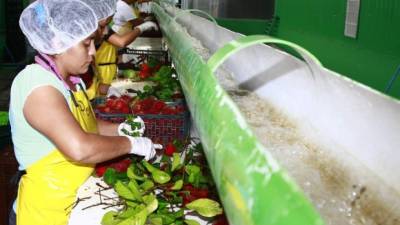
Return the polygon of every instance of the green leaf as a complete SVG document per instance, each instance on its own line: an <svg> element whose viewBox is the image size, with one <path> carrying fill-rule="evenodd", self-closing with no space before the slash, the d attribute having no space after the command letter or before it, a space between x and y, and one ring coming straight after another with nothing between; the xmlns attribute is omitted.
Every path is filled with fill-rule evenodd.
<svg viewBox="0 0 400 225"><path fill-rule="evenodd" d="M149 57L147 63L150 68L152 68L158 65L159 63L160 65L160 61L157 59L153 57Z"/></svg>
<svg viewBox="0 0 400 225"><path fill-rule="evenodd" d="M199 167L195 165L186 165L185 167L185 171L187 172L189 176L188 181L196 187L198 186L200 179L201 171L200 167Z"/></svg>
<svg viewBox="0 0 400 225"><path fill-rule="evenodd" d="M143 88L144 91L151 91L152 89L152 87L148 85L145 85Z"/></svg>
<svg viewBox="0 0 400 225"><path fill-rule="evenodd" d="M137 180L142 181L146 179L146 176L143 175L140 169L141 165L139 164L132 163L128 168L127 172L127 176L131 179L133 179Z"/></svg>
<svg viewBox="0 0 400 225"><path fill-rule="evenodd" d="M156 168L152 165L146 161L144 160L143 159L142 163L145 167L150 173L154 172L154 171L158 169Z"/></svg>
<svg viewBox="0 0 400 225"><path fill-rule="evenodd" d="M129 179L127 176L126 172L116 172L116 173L115 175L117 180L124 181L128 181Z"/></svg>
<svg viewBox="0 0 400 225"><path fill-rule="evenodd" d="M181 163L181 158L179 153L173 153L173 159L172 164L171 171L175 171L176 167L177 169L178 167Z"/></svg>
<svg viewBox="0 0 400 225"><path fill-rule="evenodd" d="M183 186L183 180L182 179L177 181L176 181L172 187L169 189L174 190L180 190Z"/></svg>
<svg viewBox="0 0 400 225"><path fill-rule="evenodd" d="M174 140L173 141L173 145L178 149L179 149L181 152L184 147L184 144L182 140L176 139Z"/></svg>
<svg viewBox="0 0 400 225"><path fill-rule="evenodd" d="M163 225L163 222L162 217L156 216L151 216L153 215L149 216L149 220L151 225Z"/></svg>
<svg viewBox="0 0 400 225"><path fill-rule="evenodd" d="M129 207L133 207L134 208L138 206L138 203L136 202L127 200L126 203Z"/></svg>
<svg viewBox="0 0 400 225"><path fill-rule="evenodd" d="M163 171L157 169L156 171L152 172L152 177L155 182L160 184L164 184L168 182L171 178L169 174Z"/></svg>
<svg viewBox="0 0 400 225"><path fill-rule="evenodd" d="M150 181L152 180L147 179L139 186L145 191L147 191L153 188L154 186L154 182Z"/></svg>
<svg viewBox="0 0 400 225"><path fill-rule="evenodd" d="M176 218L174 219L182 218L184 215L184 210L182 209L179 210L173 213L173 216Z"/></svg>
<svg viewBox="0 0 400 225"><path fill-rule="evenodd" d="M135 166L133 162L128 168L127 170L127 174L128 178L133 179L135 179L136 175L134 172L134 171Z"/></svg>
<svg viewBox="0 0 400 225"><path fill-rule="evenodd" d="M102 218L101 224L104 225L114 225L118 224L121 220L117 218L118 213L115 211L110 211L106 213L105 213Z"/></svg>
<svg viewBox="0 0 400 225"><path fill-rule="evenodd" d="M117 179L116 173L117 173L115 169L111 168L107 168L106 173L105 171L103 178L104 176L104 179L105 183L106 183L112 186L116 183Z"/></svg>
<svg viewBox="0 0 400 225"><path fill-rule="evenodd" d="M200 223L194 220L184 220L185 224L190 225L200 225Z"/></svg>
<svg viewBox="0 0 400 225"><path fill-rule="evenodd" d="M158 201L155 195L151 194L149 195L147 195L143 197L143 200L146 205L147 213L148 215L154 212L158 207Z"/></svg>
<svg viewBox="0 0 400 225"><path fill-rule="evenodd" d="M201 215L205 217L212 217L223 213L222 208L221 208L219 203L213 200L205 198L200 198L202 199L198 199L186 205L187 208L195 211Z"/></svg>
<svg viewBox="0 0 400 225"><path fill-rule="evenodd" d="M199 166L193 165L186 165L185 167L185 171L189 174L188 175L200 173L200 171L201 171Z"/></svg>
<svg viewBox="0 0 400 225"><path fill-rule="evenodd" d="M114 188L119 195L120 196L125 199L132 200L136 200L135 196L134 195L131 191L129 187L124 184L120 181L116 181Z"/></svg>
<svg viewBox="0 0 400 225"><path fill-rule="evenodd" d="M169 214L158 214L158 216L162 218L163 225L164 224L170 224L174 222L175 220L175 218Z"/></svg>
<svg viewBox="0 0 400 225"><path fill-rule="evenodd" d="M158 210L161 210L165 208L169 205L169 203L163 200L158 200L158 206L159 204Z"/></svg>
<svg viewBox="0 0 400 225"><path fill-rule="evenodd" d="M151 174L153 178L153 179L155 182L160 184L164 184L171 180L171 176L167 173L162 171L157 171Z"/></svg>
<svg viewBox="0 0 400 225"><path fill-rule="evenodd" d="M165 155L162 155L162 157L160 161L161 162L168 163L169 161L169 157Z"/></svg>
<svg viewBox="0 0 400 225"><path fill-rule="evenodd" d="M120 213L118 216L118 218L125 219L131 217L137 213L135 209L132 207L128 207L127 209L121 212Z"/></svg>
<svg viewBox="0 0 400 225"><path fill-rule="evenodd" d="M143 166L147 167L146 168L152 175L153 180L157 183L162 184L167 183L171 178L169 174L155 167L155 165L151 165L151 164L144 160L145 161L142 161Z"/></svg>
<svg viewBox="0 0 400 225"><path fill-rule="evenodd" d="M139 190L139 187L135 180L130 180L130 183L129 181L128 186L133 195L136 200L142 201L142 196Z"/></svg>
<svg viewBox="0 0 400 225"><path fill-rule="evenodd" d="M168 196L169 195L173 198L168 200L170 204L177 204L182 203L182 197L177 194L179 193L175 192L171 191L173 192L168 192Z"/></svg>
<svg viewBox="0 0 400 225"><path fill-rule="evenodd" d="M137 182L133 179L134 180L130 180L128 185L130 188L138 190L139 188L139 186Z"/></svg>
<svg viewBox="0 0 400 225"><path fill-rule="evenodd" d="M122 73L125 78L134 78L138 75L136 75L136 71L135 71L131 69L126 69L128 70L123 70Z"/></svg>
<svg viewBox="0 0 400 225"><path fill-rule="evenodd" d="M118 225L144 225L146 223L147 215L147 211L145 207L142 207L138 212L136 209L137 213L132 217L128 218L117 224Z"/></svg>

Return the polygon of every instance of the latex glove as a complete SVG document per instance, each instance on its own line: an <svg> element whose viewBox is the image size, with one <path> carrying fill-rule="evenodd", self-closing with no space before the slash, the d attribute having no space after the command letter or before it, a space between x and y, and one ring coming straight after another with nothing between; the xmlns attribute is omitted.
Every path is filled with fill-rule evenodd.
<svg viewBox="0 0 400 225"><path fill-rule="evenodd" d="M135 27L139 29L142 34L145 31L153 30L157 31L158 29L158 27L156 23L151 21L147 21Z"/></svg>
<svg viewBox="0 0 400 225"><path fill-rule="evenodd" d="M125 121L118 126L118 135L121 136L133 136L129 134L132 134L136 132L141 136L143 135L145 130L145 126L144 122L141 117L137 116L133 120L133 122L137 122L141 124L140 128L138 128L132 129L132 126Z"/></svg>
<svg viewBox="0 0 400 225"><path fill-rule="evenodd" d="M120 97L122 94L118 88L111 86L110 86L107 92L107 97L113 96L118 97Z"/></svg>
<svg viewBox="0 0 400 225"><path fill-rule="evenodd" d="M135 137L125 136L130 140L131 144L131 149L130 153L142 156L144 156L147 161L154 157L156 153L155 149L162 149L162 145L158 144L153 144L153 143L149 138L145 137Z"/></svg>

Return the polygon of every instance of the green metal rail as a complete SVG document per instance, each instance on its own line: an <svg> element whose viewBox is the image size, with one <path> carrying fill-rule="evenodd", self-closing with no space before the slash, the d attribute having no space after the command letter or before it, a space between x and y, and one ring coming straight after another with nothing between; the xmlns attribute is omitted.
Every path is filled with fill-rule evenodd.
<svg viewBox="0 0 400 225"><path fill-rule="evenodd" d="M211 70L193 48L188 36L182 31L181 27L159 4L153 4L152 9L158 20L167 43L192 115L204 147L206 156L214 178L221 199L230 224L239 225L248 225L291 224L302 225L325 224L310 202L295 183L277 163L266 149L262 146L254 135L237 107L219 84Z"/></svg>

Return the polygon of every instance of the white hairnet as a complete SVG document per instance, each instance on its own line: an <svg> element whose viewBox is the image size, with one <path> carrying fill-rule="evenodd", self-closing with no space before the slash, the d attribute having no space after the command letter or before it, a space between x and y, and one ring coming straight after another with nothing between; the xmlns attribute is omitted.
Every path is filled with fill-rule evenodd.
<svg viewBox="0 0 400 225"><path fill-rule="evenodd" d="M26 8L21 14L19 22L20 27L32 46L34 48L40 52L51 55L62 53L68 49L76 45L96 31L98 24L97 18L93 10L86 4L78 0L37 0Z"/></svg>
<svg viewBox="0 0 400 225"><path fill-rule="evenodd" d="M98 21L99 21L108 17L114 14L116 10L116 4L117 0L80 0L82 1L91 7L92 9L95 13L97 17Z"/></svg>

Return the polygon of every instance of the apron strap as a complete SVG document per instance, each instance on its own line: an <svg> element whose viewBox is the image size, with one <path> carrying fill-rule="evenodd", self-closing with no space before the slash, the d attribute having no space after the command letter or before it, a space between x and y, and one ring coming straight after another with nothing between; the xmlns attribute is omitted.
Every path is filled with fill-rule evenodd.
<svg viewBox="0 0 400 225"><path fill-rule="evenodd" d="M98 66L104 66L117 64L117 62L111 62L107 63L99 63Z"/></svg>
<svg viewBox="0 0 400 225"><path fill-rule="evenodd" d="M57 78L61 81L68 90L70 89L66 82L64 80L61 76L57 69L55 65L48 56L45 56L41 54L37 54L35 58L36 63L37 63L46 69L52 71Z"/></svg>
<svg viewBox="0 0 400 225"><path fill-rule="evenodd" d="M18 187L19 183L20 180L22 176L26 174L26 170L18 170L11 178L9 184L12 187Z"/></svg>
<svg viewBox="0 0 400 225"><path fill-rule="evenodd" d="M55 76L61 81L69 92L71 96L71 98L73 102L75 107L78 107L78 104L74 96L72 91L67 84L58 71L56 66L48 56L40 54L37 54L35 58L36 63L37 63L42 66L46 69L52 71Z"/></svg>
<svg viewBox="0 0 400 225"><path fill-rule="evenodd" d="M79 106L72 91L70 90L68 90L70 94L71 98L71 100L72 100L75 107L78 107Z"/></svg>
<svg viewBox="0 0 400 225"><path fill-rule="evenodd" d="M84 94L87 100L90 101L90 100L86 92L81 83L78 84L78 85Z"/></svg>

